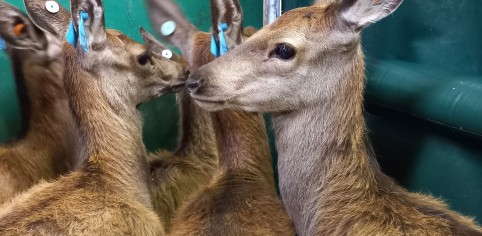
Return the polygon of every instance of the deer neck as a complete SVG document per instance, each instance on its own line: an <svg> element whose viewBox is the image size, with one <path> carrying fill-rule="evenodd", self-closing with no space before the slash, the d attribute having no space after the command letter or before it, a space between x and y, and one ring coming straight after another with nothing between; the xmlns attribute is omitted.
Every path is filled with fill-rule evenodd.
<svg viewBox="0 0 482 236"><path fill-rule="evenodd" d="M177 94L177 99L179 103L180 111L180 141L176 153L181 156L195 155L202 159L205 158L212 159L212 153L216 153L216 142L212 125L211 114L206 110L200 108L189 95L188 92L183 91Z"/></svg>
<svg viewBox="0 0 482 236"><path fill-rule="evenodd" d="M78 153L77 146L77 139L75 123L69 108L68 99L63 83L63 64L61 58L55 58L51 60L42 60L42 64L28 62L33 56L22 51L13 52L13 64L19 98L21 105L23 125L24 132L20 144L30 150L37 150L38 155L30 156L30 161L38 161L44 163L53 163L56 169L56 173L64 173L72 169L77 162L76 153Z"/></svg>
<svg viewBox="0 0 482 236"><path fill-rule="evenodd" d="M177 93L177 99L179 104L180 116L180 141L176 152L180 155L195 155L201 158L207 158L212 159L212 153L216 153L217 150L211 150L216 148L216 142L213 129L213 121L211 118L211 113L195 104L194 99L185 91ZM215 59L214 57L209 51L205 51L210 47L210 34L199 32L193 34L192 39L190 43L191 47L185 47L182 54L191 55L186 58L189 65L191 65L192 69L196 69L205 64ZM190 37L186 37L183 41L188 39ZM178 40L172 40L178 42Z"/></svg>
<svg viewBox="0 0 482 236"><path fill-rule="evenodd" d="M106 191L111 191L117 194L123 194L127 197L134 198L149 207L151 206L148 189L148 169L145 146L142 141L142 127L141 116L135 107L130 107L126 105L113 105L102 91L100 83L95 77L84 71L76 69L76 64L71 61L67 60L66 71L66 87L69 94L71 107L78 124L86 146L87 160L83 167L83 172L94 172L102 176L99 181L103 181L102 185L107 187Z"/></svg>
<svg viewBox="0 0 482 236"><path fill-rule="evenodd" d="M291 218L293 219L299 235L312 235L316 229L320 212L322 212L323 201L326 196L330 194L329 188L350 188L350 194L357 191L367 191L367 186L373 185L370 181L376 171L376 161L367 154L363 113L364 64L361 49L351 68L335 76L342 76L336 80L339 81L337 95L328 101L286 114L273 114L273 122L276 133L276 141L279 158L278 166L279 172L280 189L283 201Z"/></svg>
<svg viewBox="0 0 482 236"><path fill-rule="evenodd" d="M261 114L244 112L239 111L225 110L226 111L213 112L213 121L220 152L220 159L219 164L221 170L229 171L245 178L259 180L263 181L274 186L274 179L272 169L272 163L263 116Z"/></svg>

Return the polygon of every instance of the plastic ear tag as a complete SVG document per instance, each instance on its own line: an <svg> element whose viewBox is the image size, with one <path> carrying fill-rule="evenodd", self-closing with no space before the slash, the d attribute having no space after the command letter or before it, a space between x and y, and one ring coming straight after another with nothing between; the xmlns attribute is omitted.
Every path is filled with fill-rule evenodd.
<svg viewBox="0 0 482 236"><path fill-rule="evenodd" d="M165 36L168 36L175 32L176 27L176 23L173 21L168 21L164 23L163 23L160 29L161 34Z"/></svg>
<svg viewBox="0 0 482 236"><path fill-rule="evenodd" d="M224 31L227 30L228 27L226 23L221 23L219 26L219 31L220 29L219 36L219 46L215 39L213 34L211 37L211 52L215 57L219 57L226 54L229 50L227 42L225 36Z"/></svg>
<svg viewBox="0 0 482 236"><path fill-rule="evenodd" d="M66 35L66 39L72 46L76 47L77 43L77 34L76 34L73 22L72 20L69 25L69 27Z"/></svg>
<svg viewBox="0 0 482 236"><path fill-rule="evenodd" d="M79 24L79 38L80 44L82 48L85 52L87 52L89 51L88 46L89 48L87 37L86 38L85 25L84 20L87 20L88 18L88 13L86 13L82 11L80 11Z"/></svg>
<svg viewBox="0 0 482 236"><path fill-rule="evenodd" d="M66 39L70 44L76 48L77 47L77 43L80 37L80 42L82 49L86 52L88 52L88 41L86 36L84 20L88 19L88 13L81 11L79 15L79 32L78 34L75 30L74 24L71 20L66 36Z"/></svg>
<svg viewBox="0 0 482 236"><path fill-rule="evenodd" d="M212 34L211 37L211 52L216 58L220 56L219 49L219 48L216 41L214 37L214 34Z"/></svg>
<svg viewBox="0 0 482 236"><path fill-rule="evenodd" d="M13 32L16 37L20 36L25 33L25 24L21 23L16 24L13 28Z"/></svg>
<svg viewBox="0 0 482 236"><path fill-rule="evenodd" d="M6 44L4 40L0 37L0 51L7 49L6 48Z"/></svg>
<svg viewBox="0 0 482 236"><path fill-rule="evenodd" d="M219 40L220 46L219 44L220 51L220 55L225 55L229 50L227 42L225 36L224 32L226 31L228 27L226 23L221 23L220 26Z"/></svg>
<svg viewBox="0 0 482 236"><path fill-rule="evenodd" d="M162 51L162 56L168 59L171 59L173 55L172 51L171 51L167 49L166 49Z"/></svg>
<svg viewBox="0 0 482 236"><path fill-rule="evenodd" d="M57 13L60 9L59 4L57 2L53 1L46 1L45 4L45 8L51 13Z"/></svg>

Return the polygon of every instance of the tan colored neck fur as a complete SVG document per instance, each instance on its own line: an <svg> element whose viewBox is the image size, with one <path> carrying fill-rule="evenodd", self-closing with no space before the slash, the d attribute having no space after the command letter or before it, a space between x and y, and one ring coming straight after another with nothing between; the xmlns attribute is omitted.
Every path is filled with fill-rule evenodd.
<svg viewBox="0 0 482 236"><path fill-rule="evenodd" d="M101 173L108 187L126 194L126 197L133 198L151 207L147 186L147 169L146 152L142 140L142 127L140 114L136 109L121 107L115 109L111 106L102 92L95 77L78 68L78 60L69 47L66 51L67 55L66 60L66 87L71 99L70 105L77 120L86 145L88 158L84 166L85 170L94 169Z"/></svg>
<svg viewBox="0 0 482 236"><path fill-rule="evenodd" d="M274 186L274 181L272 169L272 162L266 130L262 114L227 110L213 113L213 119L215 123L215 130L220 152L220 169L223 171L231 171L236 172L246 178L256 178L257 180L266 181Z"/></svg>
<svg viewBox="0 0 482 236"><path fill-rule="evenodd" d="M49 58L45 56L38 57L45 51L36 51L11 49L10 54L15 68L16 76L17 84L21 84L25 87L16 88L23 90L18 92L28 98L20 98L25 101L22 105L22 110L26 110L24 120L26 120L25 133L22 138L10 145L0 146L0 167L3 175L0 181L0 185L3 190L0 196L0 203L13 197L20 192L24 191L42 180L51 180L73 169L78 162L78 137L74 121L69 108L67 96L63 84L63 60L59 58Z"/></svg>
<svg viewBox="0 0 482 236"><path fill-rule="evenodd" d="M481 230L473 221L450 210L440 201L428 196L408 192L397 184L380 170L365 133L363 114L363 93L365 80L363 55L359 46L350 68L340 75L337 94L331 101L325 101L317 107L309 107L287 114L274 114L273 122L276 131L279 162L280 189L284 203L290 216L295 223L298 235L468 235L481 234Z"/></svg>
<svg viewBox="0 0 482 236"><path fill-rule="evenodd" d="M316 220L320 211L320 202L324 197L324 191L333 185L360 184L358 191L365 191L367 186L373 184L374 173L371 159L367 154L364 138L364 128L362 97L364 85L364 66L362 54L356 60L355 66L342 76L338 85L340 89L332 100L326 101L316 107L308 107L301 110L286 114L273 114L273 122L276 133L276 140L279 157L278 163L280 179L280 188L283 200L291 217L294 221L299 235L311 235L316 228L317 224ZM351 195L356 188L350 191Z"/></svg>
<svg viewBox="0 0 482 236"><path fill-rule="evenodd" d="M153 202L154 208L164 225L166 232L169 232L171 220L178 208L184 204L190 196L201 188L209 184L217 170L219 160L218 155L218 151L210 112L198 107L187 92L183 91L177 94L177 100L179 105L180 119L180 135L177 149L174 153L163 151L149 155L149 161L151 176L150 190ZM197 68L199 64L192 63L191 68Z"/></svg>
<svg viewBox="0 0 482 236"><path fill-rule="evenodd" d="M63 64L53 61L46 61L44 65L35 65L27 64L23 65L24 69L25 82L29 100L29 106L28 129L25 137L20 143L27 145L34 149L39 149L46 150L45 155L33 156L29 158L54 158L54 162L56 166L57 173L62 174L74 168L78 161L75 157L78 151L76 147L77 140L76 127L68 103L68 98L63 83ZM31 67L42 67L40 70Z"/></svg>

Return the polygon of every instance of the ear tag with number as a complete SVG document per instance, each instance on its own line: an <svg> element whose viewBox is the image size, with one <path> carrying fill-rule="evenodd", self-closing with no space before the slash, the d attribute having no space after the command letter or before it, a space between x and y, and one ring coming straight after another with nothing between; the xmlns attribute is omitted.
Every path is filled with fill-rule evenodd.
<svg viewBox="0 0 482 236"><path fill-rule="evenodd" d="M171 51L167 49L166 49L162 51L162 56L168 59L171 59L173 55L172 51Z"/></svg>
<svg viewBox="0 0 482 236"><path fill-rule="evenodd" d="M58 3L54 1L46 1L45 4L45 8L51 13L57 13L60 9L60 7Z"/></svg>

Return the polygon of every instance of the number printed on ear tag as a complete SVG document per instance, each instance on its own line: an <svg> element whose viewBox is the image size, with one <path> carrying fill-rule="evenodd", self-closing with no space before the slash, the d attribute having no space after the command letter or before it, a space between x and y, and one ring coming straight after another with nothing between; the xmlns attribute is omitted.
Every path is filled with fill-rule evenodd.
<svg viewBox="0 0 482 236"><path fill-rule="evenodd" d="M167 49L162 51L162 56L168 59L171 59L173 55L173 53L169 50Z"/></svg>
<svg viewBox="0 0 482 236"><path fill-rule="evenodd" d="M51 13L57 13L60 9L59 4L57 2L53 1L46 1L45 6L47 10Z"/></svg>

